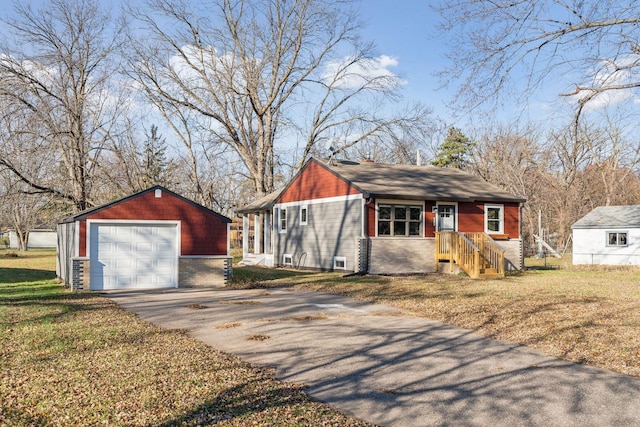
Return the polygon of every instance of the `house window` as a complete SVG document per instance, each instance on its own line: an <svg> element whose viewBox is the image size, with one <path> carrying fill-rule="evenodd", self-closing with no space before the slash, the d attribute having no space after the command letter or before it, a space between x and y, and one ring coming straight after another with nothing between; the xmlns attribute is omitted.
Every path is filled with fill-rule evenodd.
<svg viewBox="0 0 640 427"><path fill-rule="evenodd" d="M628 234L625 230L625 232L607 232L607 246L628 246Z"/></svg>
<svg viewBox="0 0 640 427"><path fill-rule="evenodd" d="M379 205L378 218L378 236L422 236L422 206L408 205Z"/></svg>
<svg viewBox="0 0 640 427"><path fill-rule="evenodd" d="M285 233L287 230L287 209L285 208L280 208L279 216L278 229L280 233Z"/></svg>
<svg viewBox="0 0 640 427"><path fill-rule="evenodd" d="M283 265L292 267L293 265L293 255L291 254L283 254Z"/></svg>
<svg viewBox="0 0 640 427"><path fill-rule="evenodd" d="M308 207L306 206L302 206L300 209L300 224L303 225L307 225L308 223Z"/></svg>
<svg viewBox="0 0 640 427"><path fill-rule="evenodd" d="M336 270L346 270L346 257L342 257L336 256L333 259L333 269Z"/></svg>
<svg viewBox="0 0 640 427"><path fill-rule="evenodd" d="M504 205L495 205L485 204L485 231L489 234L504 234Z"/></svg>

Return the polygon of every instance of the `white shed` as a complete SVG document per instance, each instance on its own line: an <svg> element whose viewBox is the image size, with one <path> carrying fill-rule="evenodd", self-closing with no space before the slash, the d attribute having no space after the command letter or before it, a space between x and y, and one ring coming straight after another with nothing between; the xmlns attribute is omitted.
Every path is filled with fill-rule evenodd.
<svg viewBox="0 0 640 427"><path fill-rule="evenodd" d="M598 207L572 225L573 237L573 264L626 265L640 265L640 205L628 205L626 206L608 206Z"/></svg>

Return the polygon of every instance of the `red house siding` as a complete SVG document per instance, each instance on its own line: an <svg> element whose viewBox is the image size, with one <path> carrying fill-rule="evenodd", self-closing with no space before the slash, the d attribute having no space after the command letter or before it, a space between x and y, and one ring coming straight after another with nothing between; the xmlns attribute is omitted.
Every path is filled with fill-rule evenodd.
<svg viewBox="0 0 640 427"><path fill-rule="evenodd" d="M485 232L484 217L485 202L478 203L459 203L458 208L458 227L461 232ZM519 203L503 203L504 207L504 233L511 238L519 238Z"/></svg>
<svg viewBox="0 0 640 427"><path fill-rule="evenodd" d="M163 191L161 198L155 198L155 192L151 191L98 211L87 216L89 220L101 219L126 220L169 220L180 221L181 255L227 255L227 224L212 214ZM80 223L79 256L86 256L86 237L87 233L86 221L82 220Z"/></svg>
<svg viewBox="0 0 640 427"><path fill-rule="evenodd" d="M504 232L511 238L519 238L520 228L519 220L520 208L518 203L504 203Z"/></svg>
<svg viewBox="0 0 640 427"><path fill-rule="evenodd" d="M484 232L484 203L458 203L458 230L461 232Z"/></svg>
<svg viewBox="0 0 640 427"><path fill-rule="evenodd" d="M472 203L462 202L458 204L458 230L462 232L485 232L484 217L484 202ZM504 233L511 238L519 238L519 203L504 203ZM424 208L424 237L435 237L435 230L434 221L435 213L431 210L437 205L432 201L426 201ZM367 230L368 236L372 237L376 236L376 222L375 203L367 205Z"/></svg>
<svg viewBox="0 0 640 427"><path fill-rule="evenodd" d="M282 203L316 199L357 194L361 193L357 189L318 164L314 161L311 161L280 196L277 202Z"/></svg>
<svg viewBox="0 0 640 427"><path fill-rule="evenodd" d="M425 201L424 220L424 237L435 237L435 229L434 222L435 214L432 210L434 206L436 206L435 202L429 201Z"/></svg>

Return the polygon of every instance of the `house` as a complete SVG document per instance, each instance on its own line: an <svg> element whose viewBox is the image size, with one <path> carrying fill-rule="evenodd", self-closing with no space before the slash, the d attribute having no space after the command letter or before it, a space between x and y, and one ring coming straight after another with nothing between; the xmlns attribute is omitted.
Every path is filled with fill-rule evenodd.
<svg viewBox="0 0 640 427"><path fill-rule="evenodd" d="M223 286L231 275L231 258L229 254L229 227L230 219L160 186L156 186L146 190L76 214L63 219L58 225L57 264L57 276L74 290L94 290Z"/></svg>
<svg viewBox="0 0 640 427"><path fill-rule="evenodd" d="M573 265L588 264L619 265L640 265L640 205L629 205L627 206L604 206L596 208L572 225L573 249Z"/></svg>
<svg viewBox="0 0 640 427"><path fill-rule="evenodd" d="M521 269L523 265L520 213L524 200L461 170L425 166L395 165L366 162L361 163L333 160L329 162L312 158L282 190L265 196L238 211L243 217L245 230L253 220L255 237L253 248L248 247L248 239L243 239L243 263L375 274L434 272L446 267L451 271L461 268L474 277L504 274L505 269Z"/></svg>
<svg viewBox="0 0 640 427"><path fill-rule="evenodd" d="M57 237L56 230L48 228L36 228L29 231L29 237L27 243L27 249L46 248L56 248ZM0 232L0 241L7 239L9 243L9 248L14 249L18 249L18 236L15 229L7 229L7 230Z"/></svg>

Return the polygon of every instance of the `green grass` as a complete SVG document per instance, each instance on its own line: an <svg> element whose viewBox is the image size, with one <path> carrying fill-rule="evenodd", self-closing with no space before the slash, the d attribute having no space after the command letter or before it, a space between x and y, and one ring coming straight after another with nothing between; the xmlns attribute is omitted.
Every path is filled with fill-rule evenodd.
<svg viewBox="0 0 640 427"><path fill-rule="evenodd" d="M0 426L99 425L130 426L165 425L323 425L366 425L361 421L342 415L326 405L310 401L301 385L275 381L272 369L257 368L190 338L182 331L163 330L120 309L109 300L95 293L73 293L60 286L54 278L55 259L52 252L29 251L16 258L0 256Z"/></svg>

